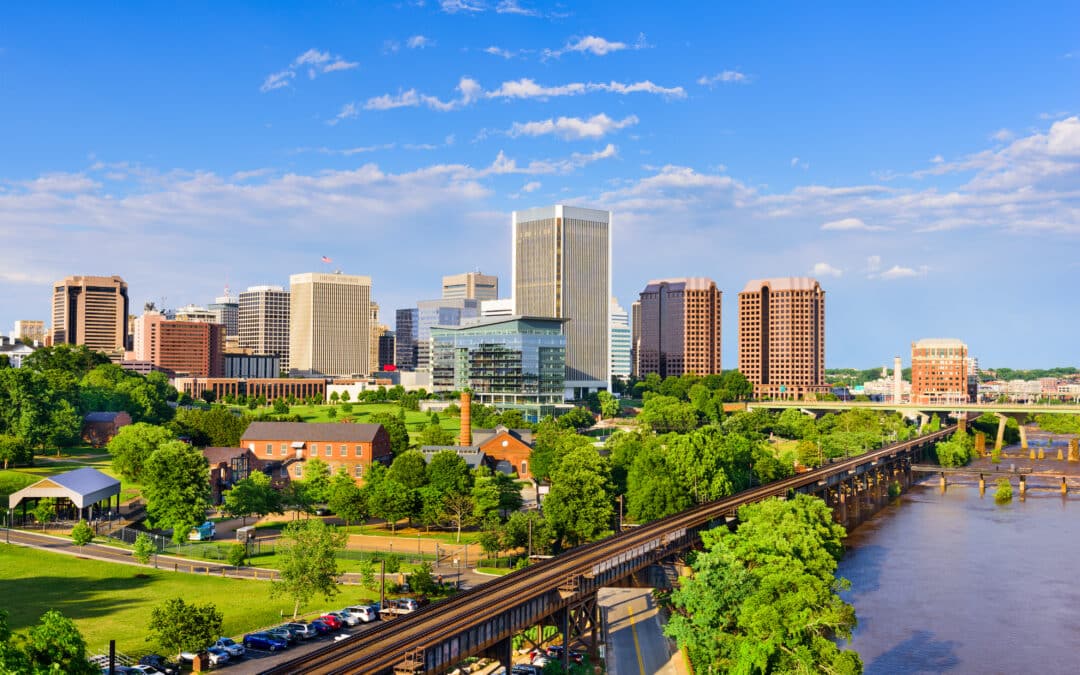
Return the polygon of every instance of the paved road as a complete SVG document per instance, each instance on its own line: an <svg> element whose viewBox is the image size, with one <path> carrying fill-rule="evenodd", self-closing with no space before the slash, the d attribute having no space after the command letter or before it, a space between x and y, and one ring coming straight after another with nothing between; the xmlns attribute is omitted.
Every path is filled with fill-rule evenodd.
<svg viewBox="0 0 1080 675"><path fill-rule="evenodd" d="M686 671L680 651L672 651L668 639L663 636L660 615L651 594L653 589L643 588L603 588L598 595L606 617L608 636L607 651L608 675L685 675Z"/></svg>

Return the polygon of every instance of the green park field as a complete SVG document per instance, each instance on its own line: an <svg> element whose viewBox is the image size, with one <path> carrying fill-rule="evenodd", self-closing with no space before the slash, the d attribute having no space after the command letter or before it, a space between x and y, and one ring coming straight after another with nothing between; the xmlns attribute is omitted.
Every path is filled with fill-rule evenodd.
<svg viewBox="0 0 1080 675"><path fill-rule="evenodd" d="M234 636L279 622L281 613L291 616L292 603L286 596L271 600L269 582L222 578L161 571L51 553L0 543L0 593L12 630L21 631L36 623L42 613L52 608L73 619L85 638L90 653L107 653L109 639L116 639L118 651L131 656L160 651L156 643L146 641L146 627L153 607L172 597L181 597L193 603L214 603L224 615L224 633ZM373 599L373 594L357 586L341 586L342 592L329 602L316 598L308 609L314 611L338 608L363 600Z"/></svg>

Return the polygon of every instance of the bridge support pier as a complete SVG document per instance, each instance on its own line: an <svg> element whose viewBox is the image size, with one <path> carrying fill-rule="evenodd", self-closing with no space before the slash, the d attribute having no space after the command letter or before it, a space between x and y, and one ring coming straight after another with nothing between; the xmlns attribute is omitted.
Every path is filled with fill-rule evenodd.
<svg viewBox="0 0 1080 675"><path fill-rule="evenodd" d="M981 457L986 456L986 434L976 430L975 437L975 451L977 455Z"/></svg>
<svg viewBox="0 0 1080 675"><path fill-rule="evenodd" d="M1026 478L1024 474L1020 474L1019 479L1019 494L1021 499L1025 499L1027 489L1026 488Z"/></svg>
<svg viewBox="0 0 1080 675"><path fill-rule="evenodd" d="M1080 441L1076 437L1069 440L1068 461L1071 462L1076 462L1080 461Z"/></svg>
<svg viewBox="0 0 1080 675"><path fill-rule="evenodd" d="M979 476L979 494L981 498L984 495L986 486L985 480L985 476L980 473Z"/></svg>
<svg viewBox="0 0 1080 675"><path fill-rule="evenodd" d="M1021 449L1029 449L1025 426L1023 423L1023 419L1017 419L1018 423L1021 445Z"/></svg>
<svg viewBox="0 0 1080 675"><path fill-rule="evenodd" d="M1004 444L1004 439L1007 417L1000 413L995 413L995 415L998 419L998 426L994 449L997 451L1001 451Z"/></svg>
<svg viewBox="0 0 1080 675"><path fill-rule="evenodd" d="M943 494L947 488L947 480L945 472L940 472L940 488Z"/></svg>
<svg viewBox="0 0 1080 675"><path fill-rule="evenodd" d="M1061 492L1062 496L1067 496L1068 492L1068 488L1066 478L1062 475L1061 484Z"/></svg>

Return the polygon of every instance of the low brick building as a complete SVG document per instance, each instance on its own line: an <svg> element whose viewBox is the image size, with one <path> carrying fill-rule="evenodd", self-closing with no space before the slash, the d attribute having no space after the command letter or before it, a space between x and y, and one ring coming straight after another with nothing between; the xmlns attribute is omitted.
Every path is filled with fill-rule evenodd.
<svg viewBox="0 0 1080 675"><path fill-rule="evenodd" d="M529 464L533 443L533 431L525 429L509 429L503 425L492 429L472 429L472 444L495 463L495 469L508 473L516 473L519 479L529 480L533 478Z"/></svg>
<svg viewBox="0 0 1080 675"><path fill-rule="evenodd" d="M262 422L252 422L242 436L240 445L252 452L261 462L280 461L293 480L302 480L304 476L304 462L317 457L328 464L332 473L343 466L358 484L374 461L389 465L392 457L389 435L380 424L332 423Z"/></svg>
<svg viewBox="0 0 1080 675"><path fill-rule="evenodd" d="M278 489L284 489L290 482L288 469L283 462L276 460L264 461L257 458L249 448L237 447L208 447L201 450L209 465L209 480L214 504L222 504L224 492L232 488L237 482L246 478L256 471L261 471L271 479L271 485Z"/></svg>
<svg viewBox="0 0 1080 675"><path fill-rule="evenodd" d="M83 441L94 447L103 447L118 433L121 427L132 424L132 419L127 412L122 411L118 412L91 412L84 417L81 435Z"/></svg>

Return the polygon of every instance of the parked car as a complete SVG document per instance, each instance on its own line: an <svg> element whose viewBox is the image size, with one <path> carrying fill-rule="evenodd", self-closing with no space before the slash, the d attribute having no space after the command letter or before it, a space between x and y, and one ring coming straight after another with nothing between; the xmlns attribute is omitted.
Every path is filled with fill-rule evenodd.
<svg viewBox="0 0 1080 675"><path fill-rule="evenodd" d="M290 630L280 626L266 630L265 632L276 638L286 642L288 645L299 640L298 636Z"/></svg>
<svg viewBox="0 0 1080 675"><path fill-rule="evenodd" d="M328 516L334 513L326 506L317 506L314 510L315 515L320 516Z"/></svg>
<svg viewBox="0 0 1080 675"><path fill-rule="evenodd" d="M243 643L246 648L257 649L272 652L287 649L288 643L265 632L246 634L243 639Z"/></svg>
<svg viewBox="0 0 1080 675"><path fill-rule="evenodd" d="M155 654L148 654L139 659L139 664L149 666L166 675L177 675L180 671L180 666L168 660L163 656Z"/></svg>
<svg viewBox="0 0 1080 675"><path fill-rule="evenodd" d="M210 647L206 650L211 664L213 666L222 665L230 660L230 654L225 650L218 647Z"/></svg>
<svg viewBox="0 0 1080 675"><path fill-rule="evenodd" d="M542 668L536 666L525 664L517 664L511 667L511 675L542 675Z"/></svg>
<svg viewBox="0 0 1080 675"><path fill-rule="evenodd" d="M351 626L355 626L359 624L359 618L344 610L330 612L328 613L336 617L341 621L343 625Z"/></svg>
<svg viewBox="0 0 1080 675"><path fill-rule="evenodd" d="M157 669L152 666L140 664L136 664L136 665L125 667L124 672L130 675L161 675L162 671ZM120 675L121 671L119 667L116 670L116 675ZM108 673L108 668L103 669L103 673Z"/></svg>
<svg viewBox="0 0 1080 675"><path fill-rule="evenodd" d="M244 647L228 637L221 637L215 642L213 646L223 649L233 658L242 658L245 654Z"/></svg>
<svg viewBox="0 0 1080 675"><path fill-rule="evenodd" d="M332 630L338 630L343 627L343 623L340 618L332 613L328 613L319 617L319 620L322 621L330 626Z"/></svg>
<svg viewBox="0 0 1080 675"><path fill-rule="evenodd" d="M301 639L309 639L318 635L317 630L311 627L310 624L294 622L292 623L284 624L288 629L295 631Z"/></svg>
<svg viewBox="0 0 1080 675"><path fill-rule="evenodd" d="M553 661L548 656L539 655L531 660L532 665L537 666L542 669L546 666Z"/></svg>
<svg viewBox="0 0 1080 675"><path fill-rule="evenodd" d="M319 635L325 635L333 632L333 628L327 623L321 620L315 620L307 624Z"/></svg>
<svg viewBox="0 0 1080 675"><path fill-rule="evenodd" d="M372 606L368 605L348 606L344 611L355 617L359 621L365 623L369 623L376 620L378 617L378 611Z"/></svg>

